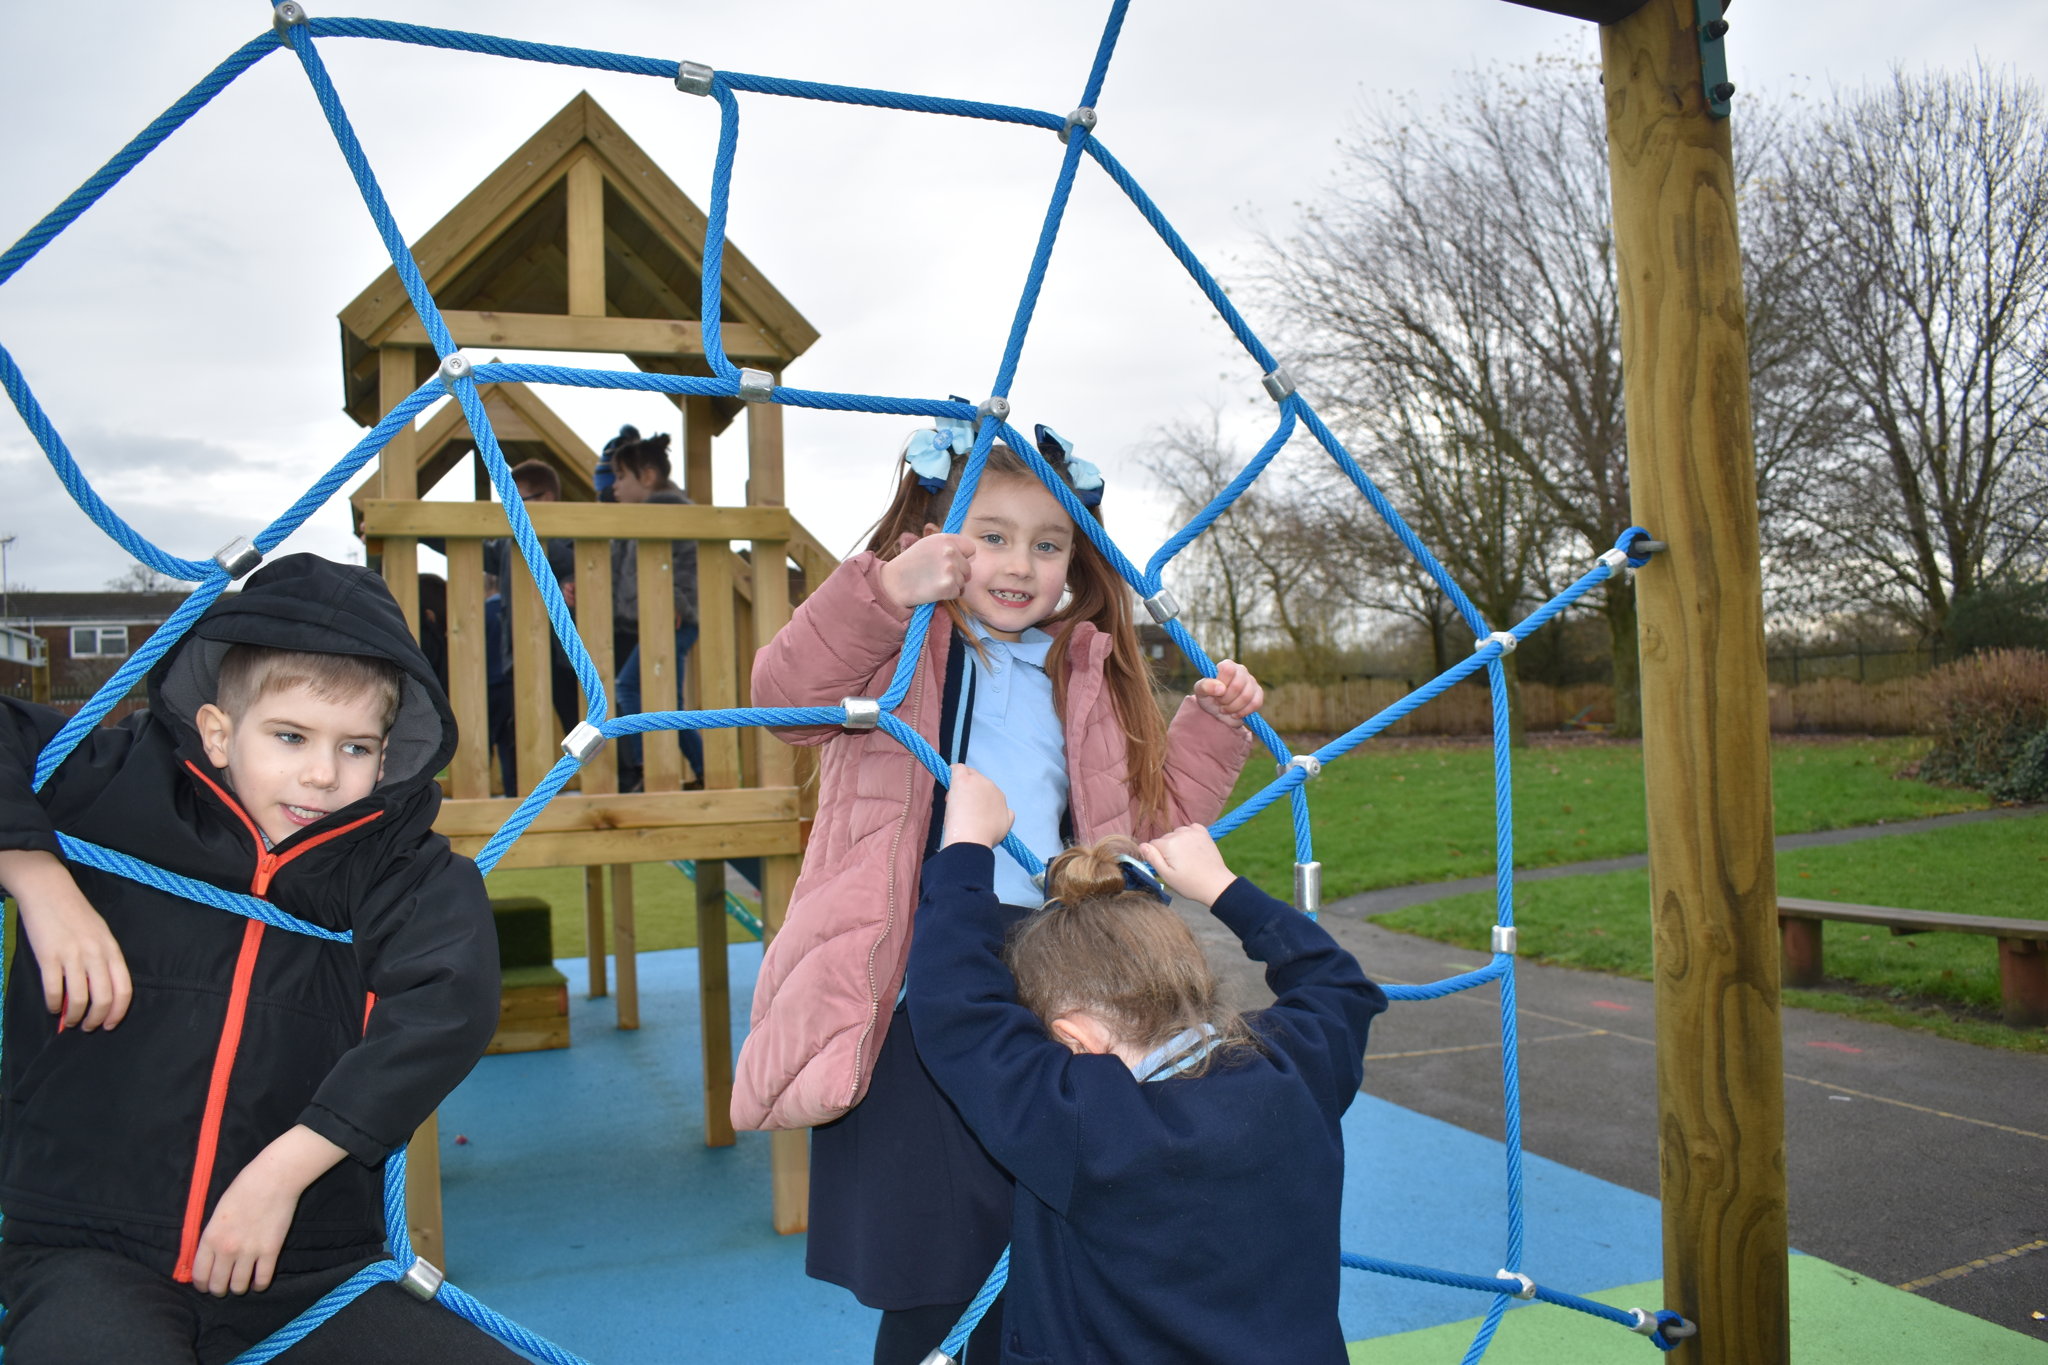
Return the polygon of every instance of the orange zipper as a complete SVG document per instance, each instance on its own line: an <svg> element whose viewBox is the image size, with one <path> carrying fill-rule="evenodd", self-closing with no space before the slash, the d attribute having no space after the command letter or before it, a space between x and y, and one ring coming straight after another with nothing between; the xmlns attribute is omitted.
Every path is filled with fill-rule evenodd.
<svg viewBox="0 0 2048 1365"><path fill-rule="evenodd" d="M214 1167L229 1085L246 1018L247 1004L266 925L253 919L246 922L234 972L228 1005L211 1073L173 1277L177 1282L190 1283ZM280 869L299 855L380 818L381 810L319 835L281 855L269 851L259 828L237 800L189 759L185 766L222 800L250 832L256 848L256 866L250 894L263 897ZM375 997L370 997L365 1006L365 1029Z"/></svg>

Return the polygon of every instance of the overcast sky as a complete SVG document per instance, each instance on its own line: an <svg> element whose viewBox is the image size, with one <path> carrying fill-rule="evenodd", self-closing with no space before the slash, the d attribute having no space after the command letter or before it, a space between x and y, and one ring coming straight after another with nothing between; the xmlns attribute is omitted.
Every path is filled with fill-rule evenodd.
<svg viewBox="0 0 2048 1365"><path fill-rule="evenodd" d="M0 291L0 335L103 496L166 550L197 558L267 523L360 436L341 403L337 313L387 262L296 61L278 53L243 77ZM745 95L730 235L822 334L786 377L802 387L934 397L988 393L1062 149L1040 130ZM1339 144L1366 101L1409 93L1431 105L1454 72L1554 51L1594 56L1594 27L1490 0L1317 0L1266 7L1222 0L1136 0L1099 104L1099 134L1219 275L1243 280L1262 230L1281 235L1332 174ZM1106 7L1096 3L627 3L362 3L329 10L371 16L706 63L720 68L1066 110L1077 101ZM1109 473L1113 532L1141 563L1167 529L1129 456L1163 423L1217 406L1244 431L1270 419L1256 371L1121 195L1086 162L1015 387L1016 419L1054 424ZM417 238L577 91L587 89L700 205L706 203L717 110L663 82L356 40L325 39L321 50L405 234ZM11 242L230 51L269 23L262 0L173 0L114 12L92 5L0 5L0 239ZM1882 80L1892 64L1965 66L1980 56L2038 81L2048 76L2048 6L2037 0L1747 0L1730 8L1730 73L1745 94L1779 95ZM13 585L46 590L95 588L127 566L126 556L73 507L17 416L0 406L0 535L16 535L6 566ZM790 504L834 550L845 550L881 510L906 420L791 410L787 418ZM622 421L674 431L678 414L665 400L551 390L545 395L596 446ZM290 543L338 558L359 553L338 498ZM742 500L744 439L719 442L717 501Z"/></svg>

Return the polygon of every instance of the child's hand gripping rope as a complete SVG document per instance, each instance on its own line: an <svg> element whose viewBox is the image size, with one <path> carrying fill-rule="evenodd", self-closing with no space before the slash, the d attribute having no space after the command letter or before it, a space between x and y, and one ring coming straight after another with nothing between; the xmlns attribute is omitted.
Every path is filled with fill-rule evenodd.
<svg viewBox="0 0 2048 1365"><path fill-rule="evenodd" d="M1218 662L1216 678L1198 680L1192 693L1196 701L1208 713L1222 720L1242 724L1244 717L1259 709L1263 702L1263 689L1249 670L1237 662L1228 659Z"/></svg>
<svg viewBox="0 0 2048 1365"><path fill-rule="evenodd" d="M1206 828L1200 825L1187 825L1173 830L1153 841L1141 845L1140 855L1153 866L1163 884L1179 895L1211 906L1236 879Z"/></svg>
<svg viewBox="0 0 2048 1365"><path fill-rule="evenodd" d="M951 766L942 836L942 845L973 842L992 847L999 845L1014 823L1014 816L1001 790L988 778L963 763Z"/></svg>
<svg viewBox="0 0 2048 1365"><path fill-rule="evenodd" d="M60 1015L62 1027L78 1027L85 1031L116 1027L127 1014L134 992L124 955L104 919L80 891L66 866L51 853L18 849L0 854L0 879L20 907L20 921L40 967L46 1006L51 1013Z"/></svg>
<svg viewBox="0 0 2048 1365"><path fill-rule="evenodd" d="M964 534L936 533L918 537L906 532L901 536L902 551L882 566L880 580L884 592L901 609L908 610L923 604L960 598L970 580L976 548L973 540Z"/></svg>

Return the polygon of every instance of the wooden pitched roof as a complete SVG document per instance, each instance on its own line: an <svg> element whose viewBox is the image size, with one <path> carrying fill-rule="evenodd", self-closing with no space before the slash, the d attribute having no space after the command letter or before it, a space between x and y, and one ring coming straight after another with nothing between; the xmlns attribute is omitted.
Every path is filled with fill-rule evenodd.
<svg viewBox="0 0 2048 1365"><path fill-rule="evenodd" d="M588 94L581 92L413 244L414 255L459 345L622 353L645 371L701 375L710 373L702 353L699 309L706 216ZM347 413L367 427L380 417L377 350L387 344L418 346L418 378L431 374L436 361L394 269L387 268L340 313ZM721 282L721 328L727 352L735 362L779 371L816 341L818 333L728 239ZM721 427L738 407L736 400L715 400Z"/></svg>
<svg viewBox="0 0 2048 1365"><path fill-rule="evenodd" d="M481 386L482 402L508 464L514 466L533 458L552 465L561 479L563 501L594 501L597 453L527 384L508 382ZM422 426L415 444L418 491L423 494L433 488L476 447L460 406L451 402L442 404ZM356 509L381 495L378 479L366 480L350 497Z"/></svg>

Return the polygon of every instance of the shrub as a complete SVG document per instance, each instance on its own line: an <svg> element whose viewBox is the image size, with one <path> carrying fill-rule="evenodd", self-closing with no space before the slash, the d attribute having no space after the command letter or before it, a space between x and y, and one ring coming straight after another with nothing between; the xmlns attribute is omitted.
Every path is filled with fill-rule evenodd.
<svg viewBox="0 0 2048 1365"><path fill-rule="evenodd" d="M1922 779L1981 789L1996 799L2008 801L2048 800L2048 654L2031 650L1996 650L1980 653L1946 666L1930 676L1937 714L1935 747L1918 766Z"/></svg>

